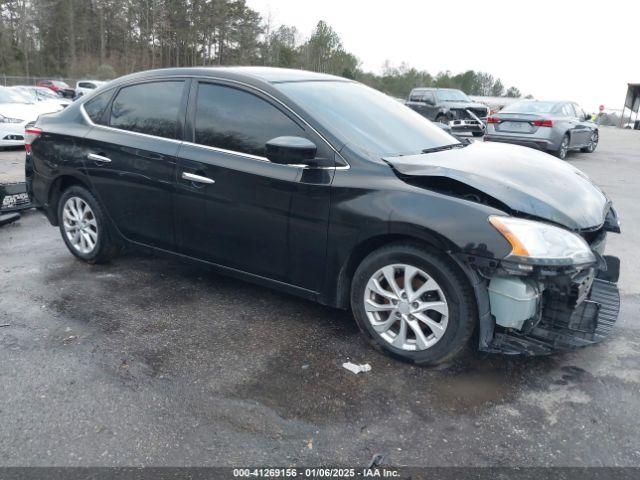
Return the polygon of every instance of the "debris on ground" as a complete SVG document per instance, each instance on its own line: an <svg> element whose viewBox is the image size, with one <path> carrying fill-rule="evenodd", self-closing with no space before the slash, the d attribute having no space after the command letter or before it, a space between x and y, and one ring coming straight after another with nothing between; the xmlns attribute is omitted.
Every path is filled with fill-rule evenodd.
<svg viewBox="0 0 640 480"><path fill-rule="evenodd" d="M384 459L384 455L380 453L378 453L373 455L371 459L366 468L370 469L381 465Z"/></svg>
<svg viewBox="0 0 640 480"><path fill-rule="evenodd" d="M368 363L359 365L351 362L346 362L341 366L355 374L357 374L363 372L367 372L371 370L371 366Z"/></svg>

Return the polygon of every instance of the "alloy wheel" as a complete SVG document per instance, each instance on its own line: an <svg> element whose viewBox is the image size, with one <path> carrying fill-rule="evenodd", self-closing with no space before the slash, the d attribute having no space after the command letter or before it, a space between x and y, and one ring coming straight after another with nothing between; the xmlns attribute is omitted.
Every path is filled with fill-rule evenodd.
<svg viewBox="0 0 640 480"><path fill-rule="evenodd" d="M564 159L566 156L568 152L568 144L569 142L568 137L565 136L563 139L560 147L559 156L560 159Z"/></svg>
<svg viewBox="0 0 640 480"><path fill-rule="evenodd" d="M66 201L63 208L63 227L66 235L69 242L76 251L82 254L90 254L94 249L98 240L98 228L95 215L88 203L80 197L73 196Z"/></svg>
<svg viewBox="0 0 640 480"><path fill-rule="evenodd" d="M594 132L591 136L590 141L588 148L589 152L593 152L596 148L598 143L599 138L598 136L598 132Z"/></svg>
<svg viewBox="0 0 640 480"><path fill-rule="evenodd" d="M426 350L436 344L446 332L449 316L448 304L440 285L426 272L416 267L405 264L392 264L381 268L372 275L366 285L364 296L364 307L368 320L375 331L387 342L395 348L408 351Z"/></svg>

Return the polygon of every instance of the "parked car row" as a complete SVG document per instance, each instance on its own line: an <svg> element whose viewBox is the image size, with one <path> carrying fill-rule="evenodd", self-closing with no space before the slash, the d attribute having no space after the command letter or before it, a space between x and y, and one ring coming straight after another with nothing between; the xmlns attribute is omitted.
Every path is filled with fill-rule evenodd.
<svg viewBox="0 0 640 480"><path fill-rule="evenodd" d="M64 108L57 99L47 99L43 97L38 98L38 94L17 88L0 87L0 147L23 146L25 142L25 129L27 125L36 121L40 115L61 111Z"/></svg>
<svg viewBox="0 0 640 480"><path fill-rule="evenodd" d="M525 100L509 104L497 113L490 116L488 106L472 101L463 91L446 88L415 88L411 92L405 104L428 119L437 122L453 133L468 132L477 137L485 136L483 140L521 145L552 153L562 159L566 158L568 152L574 150L590 153L596 149L599 139L598 127L584 110L574 102Z"/></svg>
<svg viewBox="0 0 640 480"><path fill-rule="evenodd" d="M106 82L91 80L82 80L77 82L74 90L66 82L55 80L44 80L35 85L20 85L8 87L0 87L0 147L12 147L24 145L25 141L25 126L34 123L40 115L58 112L70 105L75 100L95 90Z"/></svg>
<svg viewBox="0 0 640 480"><path fill-rule="evenodd" d="M65 98L75 99L96 89L107 82L93 80L80 80L76 82L75 88L70 87L66 82L58 80L42 80L37 83L37 86L49 89L58 95Z"/></svg>

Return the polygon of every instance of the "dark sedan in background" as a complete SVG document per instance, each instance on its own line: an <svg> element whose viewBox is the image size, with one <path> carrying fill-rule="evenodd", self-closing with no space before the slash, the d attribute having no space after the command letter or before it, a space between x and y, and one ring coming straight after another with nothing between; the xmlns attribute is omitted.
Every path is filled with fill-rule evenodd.
<svg viewBox="0 0 640 480"><path fill-rule="evenodd" d="M77 101L57 115L42 116L27 132L26 173L30 198L43 209L73 255L89 264L110 260L122 247L141 246L207 264L228 274L339 308L350 308L362 332L372 344L395 357L421 364L435 364L456 356L477 331L478 348L491 352L538 354L599 342L611 329L618 315L617 258L604 256L606 233L619 231L616 213L606 195L576 168L528 148L479 142L461 143L422 116L380 92L343 78L303 71L252 67L159 70L126 76ZM115 291L100 292L117 303Z"/></svg>
<svg viewBox="0 0 640 480"><path fill-rule="evenodd" d="M504 109L488 118L487 123L487 130L483 140L516 144L551 152L563 160L569 151L578 150L588 153L592 152L596 149L599 138L597 126L583 110L576 103L564 101L555 102L549 101L526 100L508 105Z"/></svg>

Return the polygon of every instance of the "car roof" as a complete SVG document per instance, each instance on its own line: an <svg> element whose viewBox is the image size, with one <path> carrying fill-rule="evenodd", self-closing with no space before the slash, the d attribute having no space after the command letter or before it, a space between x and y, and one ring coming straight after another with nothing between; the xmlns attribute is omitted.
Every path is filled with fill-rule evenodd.
<svg viewBox="0 0 640 480"><path fill-rule="evenodd" d="M431 87L418 87L413 89L415 91L435 91L442 90L457 91L461 91L461 90L457 88Z"/></svg>
<svg viewBox="0 0 640 480"><path fill-rule="evenodd" d="M340 81L349 82L350 80L342 77L321 73L302 70L270 67L240 66L233 67L197 67L169 68L145 71L136 73L119 78L117 81L127 81L145 78L161 78L171 76L189 76L193 75L200 76L213 76L224 79L253 81L250 83L267 83L271 84L289 82L318 81Z"/></svg>

